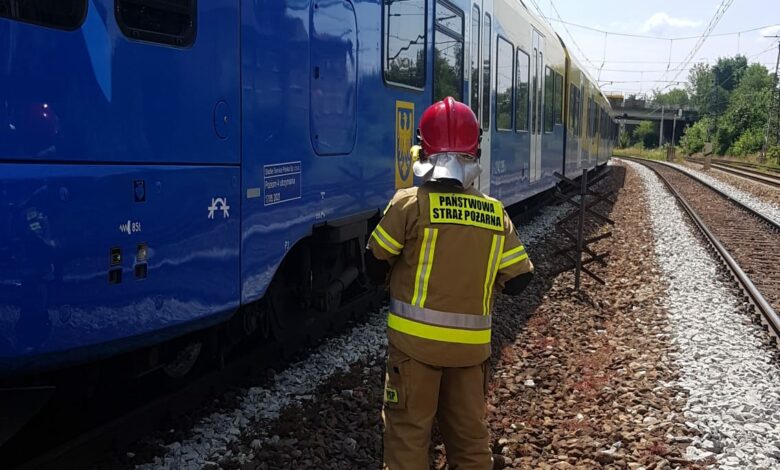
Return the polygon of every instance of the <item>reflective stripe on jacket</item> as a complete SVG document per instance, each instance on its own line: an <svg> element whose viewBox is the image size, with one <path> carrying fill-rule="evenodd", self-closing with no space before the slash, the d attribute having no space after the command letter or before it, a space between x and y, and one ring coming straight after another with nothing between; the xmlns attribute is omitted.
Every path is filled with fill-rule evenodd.
<svg viewBox="0 0 780 470"><path fill-rule="evenodd" d="M397 192L370 238L369 247L377 258L391 261L390 288L391 304L388 320L388 336L391 343L408 355L428 364L447 367L460 367L474 365L483 361L490 355L491 312L495 289L501 290L507 280L534 269L511 221L499 201L483 195L473 188L464 189L442 183L430 182L418 188L403 189Z"/></svg>

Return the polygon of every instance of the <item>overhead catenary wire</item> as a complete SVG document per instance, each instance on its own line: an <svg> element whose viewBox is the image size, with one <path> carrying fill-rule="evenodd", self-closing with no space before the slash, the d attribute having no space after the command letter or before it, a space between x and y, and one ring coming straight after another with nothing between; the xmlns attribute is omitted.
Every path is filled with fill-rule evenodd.
<svg viewBox="0 0 780 470"><path fill-rule="evenodd" d="M685 57L682 68L687 67L704 44L712 32L728 10L735 0L722 0L722 1L706 28L703 34L691 49L688 55ZM673 82L677 80L682 72L682 70L675 74L671 81ZM667 85L662 91L667 89L672 85Z"/></svg>
<svg viewBox="0 0 780 470"><path fill-rule="evenodd" d="M769 51L775 49L775 44L773 44L768 48L747 58L748 61L753 58L761 55ZM663 117L664 110L663 112L664 105L660 105L655 107L655 108L646 114L651 115L656 113L660 110ZM723 82L718 85L723 86L727 84L736 77L732 74ZM668 88L671 85L667 85L661 92ZM641 85L640 90L638 94L641 94Z"/></svg>
<svg viewBox="0 0 780 470"><path fill-rule="evenodd" d="M577 51L579 57L594 67L596 66L588 57L583 51L577 42L573 35L564 24L564 29L570 38L574 47ZM552 29L552 26L547 19L547 18L543 13L536 0L530 0L533 4L539 15L546 20ZM560 13L555 5L553 0L550 0L550 5L558 18L560 19L561 17Z"/></svg>
<svg viewBox="0 0 780 470"><path fill-rule="evenodd" d="M664 37L645 34L626 33L588 26L565 20L553 0L548 0L547 15L542 10L539 0L528 0L528 7L532 6L535 11L552 30L561 29L568 37L567 44L577 51L577 56L601 85L606 88L613 84L626 84L635 83L649 85L649 89L640 86L638 90L641 94L643 89L651 91L656 83L655 92L662 92L685 82L681 78L682 74L690 71L694 66L692 62L714 65L718 59L696 56L708 38L736 36L739 42L744 34L780 26L780 22L752 27L741 30L715 33L715 29L733 3L733 0L722 0L701 34L697 35L686 35ZM607 50L612 48L608 42L610 35L669 41L667 60L636 60L614 59L608 57ZM589 30L603 35L602 57L594 61L583 50L569 26ZM683 60L673 60L674 41L696 40L696 44L687 53ZM609 64L665 64L656 69L644 70L625 70L633 67L609 67ZM641 80L622 79L625 77L614 77L620 80L608 80L609 76L604 77L603 73L623 73L640 74ZM742 50L741 41L738 50ZM557 23L556 28L550 23ZM762 55L768 50L755 55ZM767 67L772 64L761 64Z"/></svg>
<svg viewBox="0 0 780 470"><path fill-rule="evenodd" d="M599 33L614 36L629 37L641 39L658 40L667 41L672 40L677 41L699 39L705 35L667 37L648 35L633 33L627 33L615 31L611 31L563 20L559 15L558 19L554 18L546 18L546 19L566 25L588 30ZM773 27L780 26L780 23L776 23L742 30L724 33L711 34L707 37L721 37L737 35L753 32Z"/></svg>
<svg viewBox="0 0 780 470"><path fill-rule="evenodd" d="M667 84L664 90L668 89L672 86L680 83L680 76L692 68L691 62L695 59L704 62L713 62L717 59L697 58L696 55L709 37L720 37L737 36L737 40L741 42L741 35L769 28L778 27L780 23L767 24L730 32L714 33L713 31L732 4L734 0L723 0L701 34L697 35L685 35L664 37L645 34L619 32L585 25L565 20L555 4L554 0L549 0L549 13L544 15L538 0L530 0L537 13L552 27L551 22L557 23L558 27L562 27L565 32L571 40L571 44L581 57L592 74L597 77L597 81L607 83L611 81L604 79L603 72L630 73L638 73L643 75L656 73L663 74L658 80L645 80L649 83ZM627 60L611 59L607 57L608 40L610 35L655 40L669 41L669 50L667 60ZM596 63L586 55L568 26L587 30L604 35L602 58ZM677 61L671 59L674 48L674 41L697 40L684 60ZM624 70L620 67L609 68L609 64L665 64L665 70ZM741 44L737 49L741 50Z"/></svg>

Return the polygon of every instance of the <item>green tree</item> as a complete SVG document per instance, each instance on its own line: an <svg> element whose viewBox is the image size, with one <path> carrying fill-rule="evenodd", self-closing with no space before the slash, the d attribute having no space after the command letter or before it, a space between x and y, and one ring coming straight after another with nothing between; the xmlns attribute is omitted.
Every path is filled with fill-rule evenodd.
<svg viewBox="0 0 780 470"><path fill-rule="evenodd" d="M727 108L717 122L717 131L715 136L716 152L723 154L745 155L759 151L763 142L763 131L773 83L772 77L764 66L759 64L753 64L740 74L739 84L730 95Z"/></svg>
<svg viewBox="0 0 780 470"><path fill-rule="evenodd" d="M658 127L651 121L643 121L632 131L633 142L641 144L645 148L652 148L657 146L658 138Z"/></svg>
<svg viewBox="0 0 780 470"><path fill-rule="evenodd" d="M733 57L720 57L715 65L697 64L689 72L689 82L686 88L691 104L696 107L703 119L687 129L681 142L686 151L692 154L701 150L705 141L714 142L714 152L720 154L746 155L760 151L762 144L762 130L765 122L772 86L772 77L764 66L757 64L749 65L746 57L738 55Z"/></svg>
<svg viewBox="0 0 780 470"><path fill-rule="evenodd" d="M690 100L688 92L683 88L676 88L664 93L655 90L653 100L657 106L665 106L669 108L674 108L686 106L689 104Z"/></svg>
<svg viewBox="0 0 780 470"><path fill-rule="evenodd" d="M631 145L631 139L629 134L625 129L621 129L621 130L618 137L618 147L621 148L626 148Z"/></svg>
<svg viewBox="0 0 780 470"><path fill-rule="evenodd" d="M714 75L709 65L700 63L693 66L689 73L687 89L691 104L697 108L702 116L714 114L711 108L711 101L714 90Z"/></svg>
<svg viewBox="0 0 780 470"><path fill-rule="evenodd" d="M704 64L696 64L689 73L689 83L687 89L692 104L696 107L702 115L719 115L725 112L729 102L730 94L738 85L747 67L747 58L738 55L732 58L720 58L715 66Z"/></svg>
<svg viewBox="0 0 780 470"><path fill-rule="evenodd" d="M743 76L748 67L747 57L741 55L737 55L731 58L719 58L717 63L712 69L714 76L716 85L725 91L730 93L738 87Z"/></svg>

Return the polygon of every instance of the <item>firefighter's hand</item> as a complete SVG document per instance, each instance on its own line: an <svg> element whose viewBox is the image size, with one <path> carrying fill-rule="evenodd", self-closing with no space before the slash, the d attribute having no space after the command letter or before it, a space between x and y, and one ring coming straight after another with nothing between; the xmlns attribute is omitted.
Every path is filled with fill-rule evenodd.
<svg viewBox="0 0 780 470"><path fill-rule="evenodd" d="M372 256L368 255L366 261L366 274L372 285L381 286L387 283L391 268L391 264L389 262L377 259Z"/></svg>
<svg viewBox="0 0 780 470"><path fill-rule="evenodd" d="M520 295L526 288L530 283L533 278L533 272L528 272L518 276L507 281L503 290L503 293L507 295L514 296Z"/></svg>

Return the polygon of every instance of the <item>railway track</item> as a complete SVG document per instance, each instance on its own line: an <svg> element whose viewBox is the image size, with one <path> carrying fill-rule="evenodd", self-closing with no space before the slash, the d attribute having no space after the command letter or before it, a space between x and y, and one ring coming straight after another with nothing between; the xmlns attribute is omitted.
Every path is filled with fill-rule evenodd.
<svg viewBox="0 0 780 470"><path fill-rule="evenodd" d="M721 171L772 186L780 188L780 171L772 168L748 163L738 163L725 160L713 160L711 164L712 167ZM689 158L688 161L700 164L704 163L704 159L699 159Z"/></svg>
<svg viewBox="0 0 780 470"><path fill-rule="evenodd" d="M738 283L775 342L780 344L780 318L776 313L780 305L780 253L777 248L780 244L780 224L731 198L727 195L686 172L667 164L640 159L621 157L644 165L656 173L689 216Z"/></svg>

